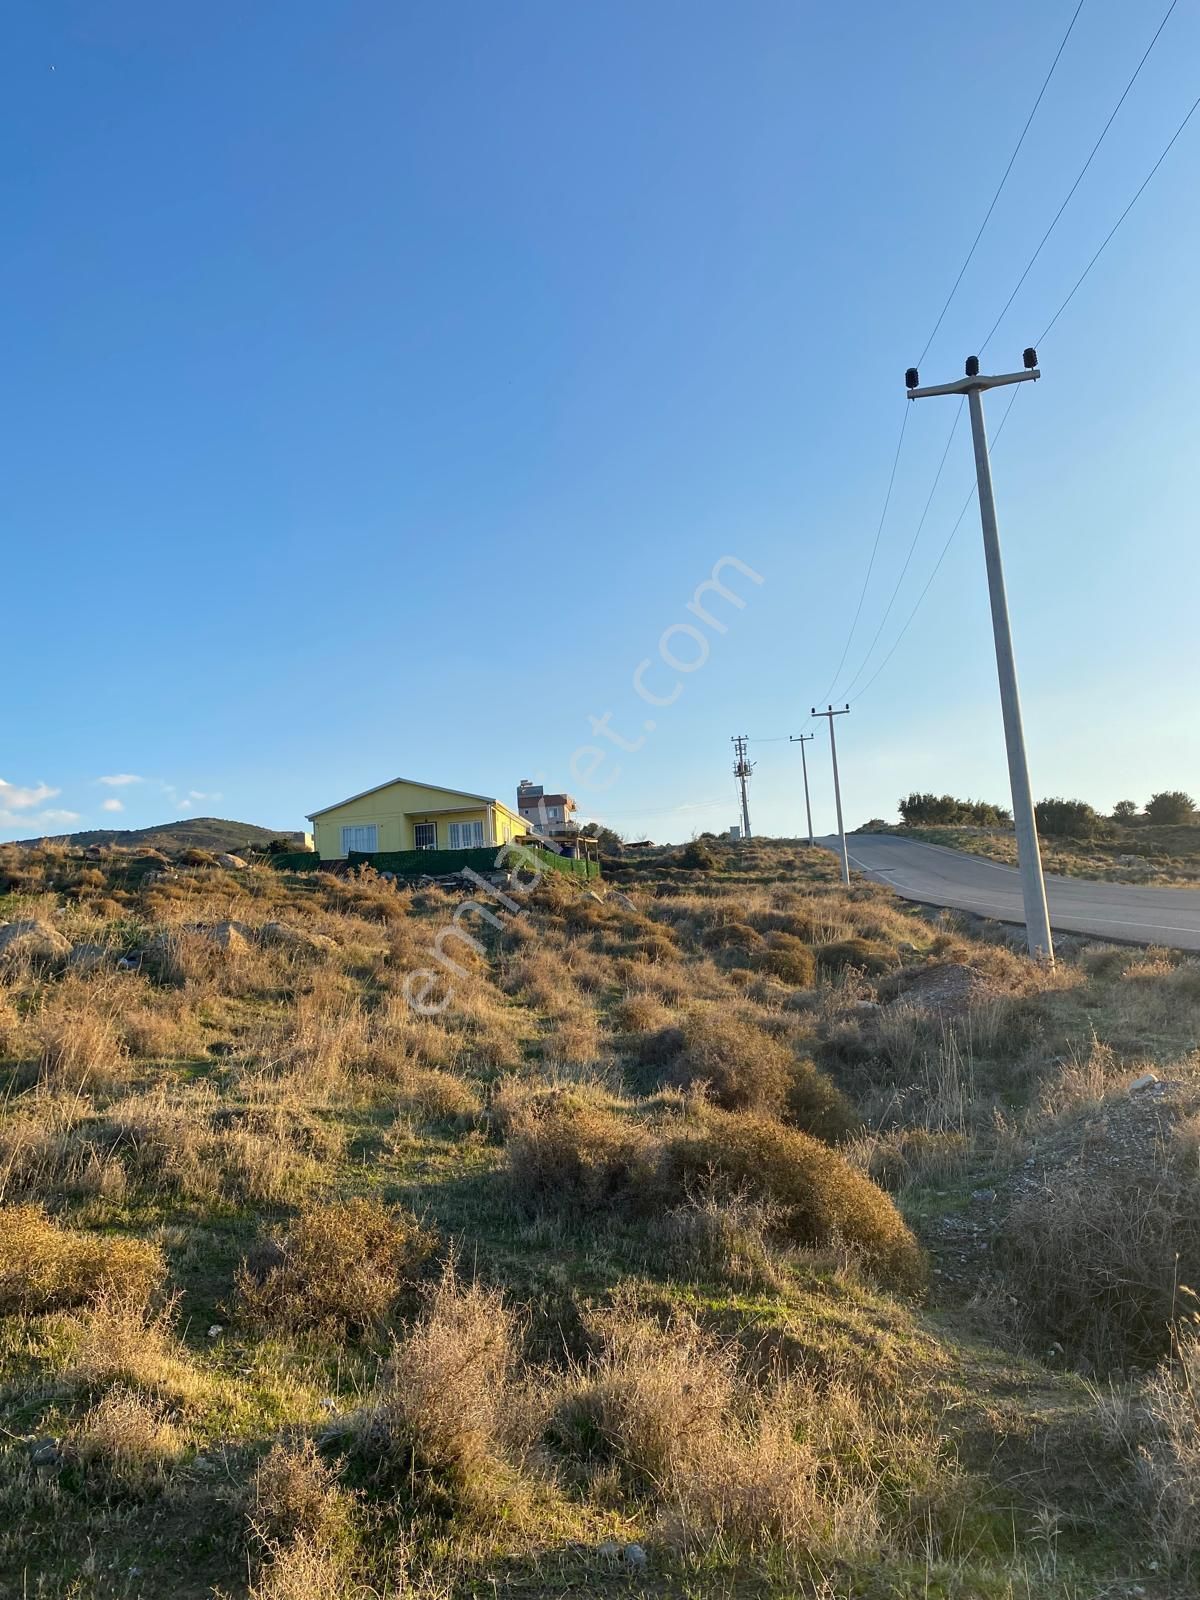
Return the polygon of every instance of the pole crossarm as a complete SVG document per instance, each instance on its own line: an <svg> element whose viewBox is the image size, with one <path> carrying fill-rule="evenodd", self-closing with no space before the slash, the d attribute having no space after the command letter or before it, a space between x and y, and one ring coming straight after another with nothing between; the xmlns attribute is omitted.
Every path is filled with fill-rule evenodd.
<svg viewBox="0 0 1200 1600"><path fill-rule="evenodd" d="M947 384L908 388L906 392L909 400L942 395L966 395L974 391L980 391L1021 382L1040 379L1040 369L1035 367L1029 370L996 375L979 375L963 378Z"/></svg>

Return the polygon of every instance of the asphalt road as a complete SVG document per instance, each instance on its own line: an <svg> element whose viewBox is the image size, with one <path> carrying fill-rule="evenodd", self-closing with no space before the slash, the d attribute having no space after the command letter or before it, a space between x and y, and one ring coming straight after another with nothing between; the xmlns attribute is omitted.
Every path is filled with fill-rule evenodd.
<svg viewBox="0 0 1200 1600"><path fill-rule="evenodd" d="M924 903L960 909L1007 922L1025 921L1018 870L977 856L897 836L853 834L847 836L851 868L891 887L903 897ZM1119 940L1200 950L1200 890L1148 887L1047 875L1046 886L1052 928ZM817 841L825 848L838 852L838 839L834 835Z"/></svg>

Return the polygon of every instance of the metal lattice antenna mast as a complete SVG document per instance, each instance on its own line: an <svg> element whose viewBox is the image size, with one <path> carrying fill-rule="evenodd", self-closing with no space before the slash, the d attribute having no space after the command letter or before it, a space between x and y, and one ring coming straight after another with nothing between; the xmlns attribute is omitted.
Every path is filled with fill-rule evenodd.
<svg viewBox="0 0 1200 1600"><path fill-rule="evenodd" d="M753 770L754 764L747 759L748 736L739 735L730 737L735 746L736 757L733 769L735 777L739 780L741 801L743 836L747 840L751 838L751 831L748 806L748 783Z"/></svg>

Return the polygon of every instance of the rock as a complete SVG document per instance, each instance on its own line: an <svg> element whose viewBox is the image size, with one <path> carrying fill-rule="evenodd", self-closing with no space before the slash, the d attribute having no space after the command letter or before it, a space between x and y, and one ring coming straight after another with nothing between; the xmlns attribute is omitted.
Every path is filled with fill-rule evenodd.
<svg viewBox="0 0 1200 1600"><path fill-rule="evenodd" d="M632 912L637 910L635 903L628 894L618 890L612 890L609 894L608 898L613 901L624 909Z"/></svg>
<svg viewBox="0 0 1200 1600"><path fill-rule="evenodd" d="M979 1202L990 1203L996 1200L997 1194L994 1188L976 1190L972 1192L972 1199Z"/></svg>
<svg viewBox="0 0 1200 1600"><path fill-rule="evenodd" d="M227 920L208 928L197 928L211 943L230 953L242 953L249 949L249 939L250 931L245 925Z"/></svg>
<svg viewBox="0 0 1200 1600"><path fill-rule="evenodd" d="M229 853L223 853L216 856L217 865L227 869L245 869L247 865L246 861L240 857Z"/></svg>
<svg viewBox="0 0 1200 1600"><path fill-rule="evenodd" d="M647 1563L647 1557L645 1549L639 1543L629 1543L623 1551L623 1558L627 1565L636 1570L641 1570L645 1568Z"/></svg>
<svg viewBox="0 0 1200 1600"><path fill-rule="evenodd" d="M1159 1081L1157 1075L1153 1072L1147 1072L1136 1079L1129 1085L1128 1092L1131 1096L1150 1087Z"/></svg>
<svg viewBox="0 0 1200 1600"><path fill-rule="evenodd" d="M117 962L117 970L126 972L139 971L142 967L144 956L143 952L139 951L121 957Z"/></svg>
<svg viewBox="0 0 1200 1600"><path fill-rule="evenodd" d="M6 922L0 925L0 960L25 959L42 962L59 960L70 955L72 947L70 941L49 923L39 919Z"/></svg>
<svg viewBox="0 0 1200 1600"><path fill-rule="evenodd" d="M114 958L114 951L108 946L100 944L83 942L73 948L67 960L68 969L85 974L93 972Z"/></svg>
<svg viewBox="0 0 1200 1600"><path fill-rule="evenodd" d="M602 1559L610 1561L615 1560L620 1554L620 1546L614 1541L610 1539L603 1542L598 1548L596 1553Z"/></svg>
<svg viewBox="0 0 1200 1600"><path fill-rule="evenodd" d="M223 1331L223 1326L219 1324L212 1324L207 1331L207 1336L211 1341L219 1338Z"/></svg>
<svg viewBox="0 0 1200 1600"><path fill-rule="evenodd" d="M334 951L337 947L336 942L328 936L312 931L298 928L288 923L273 921L263 925L260 935L263 944L316 953Z"/></svg>
<svg viewBox="0 0 1200 1600"><path fill-rule="evenodd" d="M137 852L133 865L152 864L168 868L171 864L170 858L162 852L152 848L143 848Z"/></svg>
<svg viewBox="0 0 1200 1600"><path fill-rule="evenodd" d="M585 898L586 898L597 903L603 903L603 897L593 890L585 891Z"/></svg>
<svg viewBox="0 0 1200 1600"><path fill-rule="evenodd" d="M31 1465L36 1469L42 1471L56 1470L63 1462L58 1442L55 1438L48 1436L32 1440L29 1445Z"/></svg>

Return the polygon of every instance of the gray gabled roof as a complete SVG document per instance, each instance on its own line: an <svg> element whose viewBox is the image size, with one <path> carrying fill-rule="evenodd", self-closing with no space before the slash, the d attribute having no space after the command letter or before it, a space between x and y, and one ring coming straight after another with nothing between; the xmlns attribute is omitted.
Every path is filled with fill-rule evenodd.
<svg viewBox="0 0 1200 1600"><path fill-rule="evenodd" d="M421 787L440 790L444 792L487 804L503 804L492 797L454 789L446 785L433 783L401 777L397 777L380 784L307 815L307 820L314 821L320 816L358 800L364 798L400 783L411 784Z"/></svg>

